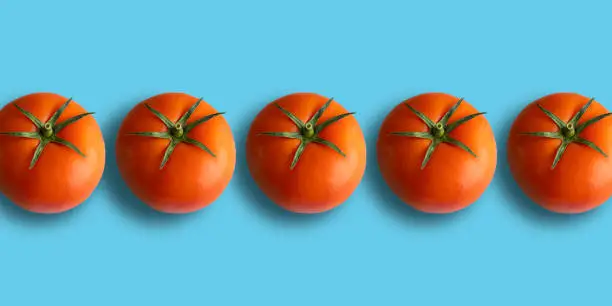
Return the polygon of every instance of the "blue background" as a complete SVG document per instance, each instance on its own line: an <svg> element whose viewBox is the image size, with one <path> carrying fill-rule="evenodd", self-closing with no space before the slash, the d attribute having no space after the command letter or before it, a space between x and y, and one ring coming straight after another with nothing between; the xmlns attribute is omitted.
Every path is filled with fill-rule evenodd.
<svg viewBox="0 0 612 306"><path fill-rule="evenodd" d="M108 157L105 175L91 198L79 208L58 216L41 216L23 212L3 198L0 207L0 305L267 305L594 305L611 301L606 284L610 274L612 208L610 204L583 215L569 217L550 214L527 202L512 180L505 162L505 138L514 116L531 100L556 91L572 91L595 97L608 108L612 108L611 57L609 3L590 1L254 1L0 0L0 100L2 105L30 92L49 91L72 97L90 111L94 111L105 135ZM281 211L263 197L249 176L244 157L244 141L249 124L260 108L277 97L296 91L316 92L332 97L356 113L368 143L368 166L362 183L344 206L324 215L298 216ZM378 172L374 151L378 127L386 114L405 98L427 91L444 91L463 98L487 113L498 139L499 161L495 179L477 203L462 212L446 216L421 215L399 203L384 184ZM233 129L239 151L234 178L218 201L200 212L185 216L167 216L152 212L132 196L120 180L114 159L114 135L123 116L140 100L165 91L181 91L200 96L225 114Z"/></svg>

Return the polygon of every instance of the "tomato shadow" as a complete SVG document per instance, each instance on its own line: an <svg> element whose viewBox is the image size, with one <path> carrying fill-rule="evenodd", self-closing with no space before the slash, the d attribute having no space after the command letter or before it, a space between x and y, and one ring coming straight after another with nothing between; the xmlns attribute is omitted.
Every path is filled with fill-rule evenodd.
<svg viewBox="0 0 612 306"><path fill-rule="evenodd" d="M468 208L451 214L432 214L419 211L406 204L397 196L393 192L383 178L378 166L377 154L376 149L379 131L385 117L392 108L375 111L371 114L372 118L366 122L372 122L363 128L366 133L367 153L367 167L365 175L365 181L372 190L372 196L378 201L378 209L391 217L392 219L401 224L412 227L443 227L451 225L463 219L471 213L472 209Z"/></svg>
<svg viewBox="0 0 612 306"><path fill-rule="evenodd" d="M313 214L301 214L288 211L280 207L271 201L261 190L250 174L246 158L246 141L251 123L261 108L274 99L272 97L267 103L245 105L243 110L239 115L243 118L233 118L233 130L237 149L236 168L232 182L238 185L238 189L247 204L247 209L252 209L255 213L260 215L272 222L282 226L299 227L303 225L309 224L325 223L337 213L342 210L343 205L325 213Z"/></svg>
<svg viewBox="0 0 612 306"><path fill-rule="evenodd" d="M368 176L372 188L379 203L380 210L386 213L396 221L402 224L413 227L444 227L458 222L471 214L472 208L470 207L454 213L448 214L434 214L422 212L411 207L394 194L390 188L386 183L377 169L373 169Z"/></svg>
<svg viewBox="0 0 612 306"><path fill-rule="evenodd" d="M106 147L106 163L104 176L101 183L110 199L116 206L121 214L147 225L171 225L181 223L195 215L199 215L199 212L188 214L168 214L159 212L151 208L135 196L128 187L121 176L117 165L115 151L115 143L120 126L124 118L131 109L138 103L148 97L141 97L141 98L128 101L122 104L120 108L115 110L105 118L103 133Z"/></svg>
<svg viewBox="0 0 612 306"><path fill-rule="evenodd" d="M519 214L533 222L548 226L573 226L579 223L589 222L595 215L600 208L581 214L561 214L552 212L545 209L538 205L530 199L525 194L514 179L507 161L507 154L506 150L507 144L507 139L514 120L518 115L522 109L531 100L518 101L511 110L505 110L502 123L491 123L495 126L500 126L500 129L496 131L496 140L498 148L498 157L497 168L495 176L500 183L499 190L501 194L507 202L511 203Z"/></svg>
<svg viewBox="0 0 612 306"><path fill-rule="evenodd" d="M9 222L18 224L18 225L30 228L41 228L48 229L56 226L60 227L69 225L72 220L84 209L86 209L86 205L88 204L89 200L74 208L65 212L56 214L42 214L30 212L19 207L13 203L3 195L0 194L0 208L8 221Z"/></svg>

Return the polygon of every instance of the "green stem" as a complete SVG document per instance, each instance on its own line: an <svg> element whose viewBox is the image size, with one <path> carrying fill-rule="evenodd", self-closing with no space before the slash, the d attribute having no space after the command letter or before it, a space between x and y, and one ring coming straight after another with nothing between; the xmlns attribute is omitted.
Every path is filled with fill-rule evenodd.
<svg viewBox="0 0 612 306"><path fill-rule="evenodd" d="M181 138L184 134L184 130L181 124L182 123L177 123L172 130L172 135L177 138Z"/></svg>
<svg viewBox="0 0 612 306"><path fill-rule="evenodd" d="M53 133L53 126L49 123L45 123L41 130L42 134L44 138L48 138L52 137Z"/></svg>
<svg viewBox="0 0 612 306"><path fill-rule="evenodd" d="M568 123L566 127L566 128L563 129L563 133L565 137L570 138L574 136L575 136L575 128L573 124L572 123Z"/></svg>
<svg viewBox="0 0 612 306"><path fill-rule="evenodd" d="M313 137L315 134L314 128L312 124L310 123L306 123L304 127L303 134L304 137L308 139Z"/></svg>
<svg viewBox="0 0 612 306"><path fill-rule="evenodd" d="M434 128L433 131L434 135L438 138L441 138L445 133L444 125L441 123L437 123Z"/></svg>

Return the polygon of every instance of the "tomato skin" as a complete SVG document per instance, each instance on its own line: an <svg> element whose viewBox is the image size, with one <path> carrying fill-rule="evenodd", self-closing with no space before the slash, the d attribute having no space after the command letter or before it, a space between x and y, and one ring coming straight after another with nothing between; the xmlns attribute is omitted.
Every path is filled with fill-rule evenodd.
<svg viewBox="0 0 612 306"><path fill-rule="evenodd" d="M406 131L419 132L428 132L428 128L405 104L409 104L436 122L460 99L444 93L425 93L410 98L397 105L385 118L378 135L377 148L378 165L384 179L394 193L405 203L422 212L439 214L450 213L466 208L478 199L491 182L496 168L497 156L497 149L492 129L484 116L479 116L461 125L450 132L450 136L462 142L472 150L478 157L473 156L458 147L445 143L439 144L425 168L421 170L421 164L431 140L392 135L389 133ZM449 124L461 118L479 112L465 100L450 118Z"/></svg>
<svg viewBox="0 0 612 306"><path fill-rule="evenodd" d="M7 198L18 206L30 212L49 214L65 212L81 204L91 195L101 179L105 164L105 146L101 130L93 116L87 116L68 126L56 135L69 141L82 151L87 157L81 156L73 150L59 144L51 143L46 146L34 168L28 169L39 140L0 135L0 189ZM15 103L45 123L68 98L52 93L34 93L19 98L4 106L0 111L0 132L37 132L36 126L16 108ZM59 118L58 122L86 112L77 102L72 101Z"/></svg>
<svg viewBox="0 0 612 306"><path fill-rule="evenodd" d="M525 132L544 131L555 132L559 128L536 106L539 104L566 122L570 120L580 108L588 102L589 98L575 93L555 93L540 98L526 106L516 118L511 128L508 140L507 154L510 170L517 184L530 199L542 207L553 212L567 214L583 213L602 205L612 194L612 158L606 158L596 151L583 145L573 143L569 145L555 168L550 169L561 140L527 136L519 134ZM580 136L596 144L607 154L612 154L612 144L610 140L612 129L611 118L605 118L582 130ZM609 111L595 100L577 123L581 123Z"/></svg>
<svg viewBox="0 0 612 306"><path fill-rule="evenodd" d="M326 212L345 202L359 184L364 174L366 162L366 147L363 134L354 116L348 116L328 126L319 133L320 137L334 143L345 153L345 157L326 146L314 143L308 144L294 169L290 169L294 154L300 142L298 139L289 139L257 135L263 132L299 132L298 127L273 104L276 103L293 114L305 123L330 99L315 93L294 93L282 97L265 106L257 115L250 128L246 144L246 153L249 170L256 183L266 196L279 206L291 212L309 214ZM319 123L349 111L333 100L320 119Z"/></svg>
<svg viewBox="0 0 612 306"><path fill-rule="evenodd" d="M183 143L178 144L164 168L160 169L160 164L170 141L166 139L159 139L127 134L135 132L164 132L168 130L161 120L145 107L146 103L175 122L199 99L184 93L164 93L149 98L136 105L126 116L119 130L116 145L116 157L119 170L127 185L138 198L155 210L166 213L179 214L195 212L209 205L219 197L231 180L235 168L236 152L234 139L229 125L223 116L218 116L198 126L186 135L199 141L208 147L216 157L191 144ZM203 100L186 123L188 124L205 116L218 112Z"/></svg>

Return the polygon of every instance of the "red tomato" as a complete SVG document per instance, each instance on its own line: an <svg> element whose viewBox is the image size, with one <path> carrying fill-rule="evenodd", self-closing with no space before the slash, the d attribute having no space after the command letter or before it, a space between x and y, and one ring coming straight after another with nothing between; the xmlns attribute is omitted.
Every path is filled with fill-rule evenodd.
<svg viewBox="0 0 612 306"><path fill-rule="evenodd" d="M380 130L377 144L378 162L383 177L392 190L399 198L419 211L430 213L451 213L469 206L479 198L491 182L496 168L497 154L496 144L492 129L484 116L468 103L463 100L444 93L428 93L415 96L396 106L385 119Z"/></svg>
<svg viewBox="0 0 612 306"><path fill-rule="evenodd" d="M246 144L247 160L251 174L262 191L275 203L283 208L296 213L320 213L333 209L345 201L358 185L364 173L366 161L366 150L364 137L356 119L339 104L331 99L312 93L295 93L280 98L266 106L257 116L251 125Z"/></svg>
<svg viewBox="0 0 612 306"><path fill-rule="evenodd" d="M135 195L152 208L165 213L190 213L206 207L219 197L230 181L235 167L235 144L229 125L220 113L204 101L183 93L165 93L150 98L135 106L126 116L120 128L116 144L117 163L122 176Z"/></svg>
<svg viewBox="0 0 612 306"><path fill-rule="evenodd" d="M53 93L35 93L19 98L0 109L0 189L12 202L29 211L39 213L60 213L76 207L88 198L97 186L102 176L105 164L105 148L102 133L95 119L76 102Z"/></svg>
<svg viewBox="0 0 612 306"><path fill-rule="evenodd" d="M517 117L511 128L507 149L508 162L512 173L518 184L528 197L541 206L553 212L570 214L586 212L599 206L612 196L612 159L608 157L612 150L612 126L608 110L596 101L575 93L555 93L541 98L527 105Z"/></svg>

